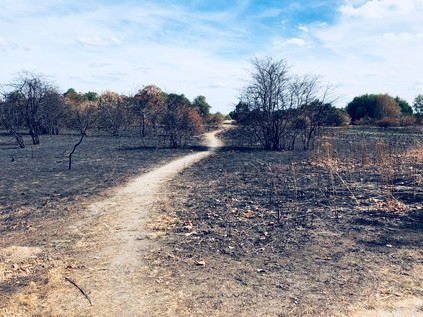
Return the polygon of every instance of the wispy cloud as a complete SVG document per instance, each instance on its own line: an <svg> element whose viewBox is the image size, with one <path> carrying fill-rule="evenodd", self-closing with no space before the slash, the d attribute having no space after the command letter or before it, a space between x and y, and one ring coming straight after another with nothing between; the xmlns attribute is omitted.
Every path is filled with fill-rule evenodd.
<svg viewBox="0 0 423 317"><path fill-rule="evenodd" d="M411 101L418 92L417 88L411 91L409 87L416 87L413 83L419 72L416 67L418 58L416 52L423 52L423 42L421 34L421 21L423 17L423 0L406 0L402 1L390 0L372 0L370 1L349 1L340 6L338 18L330 24L308 25L310 38L316 48L315 54L320 63L310 67L325 73L329 79L341 82L347 76L354 79L349 82L356 82L346 94L350 99L355 95L370 92L388 92L395 95L401 95Z"/></svg>
<svg viewBox="0 0 423 317"><path fill-rule="evenodd" d="M344 16L349 17L357 17L381 20L394 17L397 17L397 15L404 15L408 14L414 10L416 6L422 3L420 0L382 0L384 1L376 0L371 0L357 7L350 4L342 5L339 10Z"/></svg>
<svg viewBox="0 0 423 317"><path fill-rule="evenodd" d="M94 62L92 63L91 63L87 66L90 68L101 68L113 65L110 63L102 63Z"/></svg>
<svg viewBox="0 0 423 317"><path fill-rule="evenodd" d="M281 9L273 8L269 8L271 9L267 9L260 14L259 13L258 18L263 18L276 17L280 15L282 11Z"/></svg>
<svg viewBox="0 0 423 317"><path fill-rule="evenodd" d="M300 72L312 72L321 74L330 81L341 83L342 93L349 96L363 92L379 91L413 95L422 87L417 84L422 78L416 64L423 49L423 32L421 28L423 17L423 0L344 0L336 1L300 0L288 2L280 1L265 2L256 0L221 1L209 0L194 1L148 0L143 1L121 0L106 0L77 2L70 0L42 0L35 2L31 0L2 0L0 6L0 49L2 56L0 63L0 83L9 81L9 75L23 69L39 69L44 73L53 75L64 90L72 86L79 91L89 90L125 92L135 87L153 83L166 90L184 93L191 98L202 93L217 110L228 113L246 76L250 56L270 56L287 59Z"/></svg>
<svg viewBox="0 0 423 317"><path fill-rule="evenodd" d="M292 38L282 41L274 41L273 44L276 48L277 47L293 46L304 47L310 45L310 43L301 38Z"/></svg>
<svg viewBox="0 0 423 317"><path fill-rule="evenodd" d="M120 40L114 37L113 37L109 39L105 39L99 36L91 36L89 37L78 37L76 40L78 43L87 45L98 46L103 46L118 45L122 44Z"/></svg>
<svg viewBox="0 0 423 317"><path fill-rule="evenodd" d="M16 49L17 48L17 44L14 43L6 40L2 38L0 38L0 50L12 49Z"/></svg>

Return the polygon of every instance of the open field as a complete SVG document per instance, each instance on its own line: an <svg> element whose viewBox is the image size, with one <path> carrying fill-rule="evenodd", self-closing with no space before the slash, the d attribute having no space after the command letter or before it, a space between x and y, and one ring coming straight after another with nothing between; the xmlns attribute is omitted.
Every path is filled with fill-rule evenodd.
<svg viewBox="0 0 423 317"><path fill-rule="evenodd" d="M230 130L220 136L228 146L179 173L160 192L149 224L151 249L143 259L148 265L140 288L150 295L143 316L399 316L423 316L423 244L421 238L423 227L423 148L421 135L347 130L334 130L320 139L316 151L265 152L245 149L237 134ZM0 315L25 316L78 316L77 312L66 308L67 298L71 298L89 314L90 304L64 277L75 278L89 266L87 245L98 235L107 233L93 230L102 220L99 215L90 215L88 205L109 196L107 188L123 184L131 177L199 148L197 139L189 146L178 150L143 148L140 139L130 136L119 139L103 136L88 137L75 154L73 170L67 171L66 155L76 138L70 135L46 137L38 147L21 150L9 142L11 138L2 134L0 145L1 172L0 197L1 204L0 275ZM79 284L89 297L95 290L88 279ZM58 293L63 307L50 307L51 301ZM80 230L68 230L73 223L82 224Z"/></svg>
<svg viewBox="0 0 423 317"><path fill-rule="evenodd" d="M163 203L159 216L167 215L169 223L164 240L167 247L151 258L158 263L159 276L169 276L168 281L180 300L179 306L175 310L176 315L306 316L356 315L361 316L423 316L423 246L421 238L423 226L423 147L415 135L341 131L323 138L315 152L267 152L226 149L198 163L171 183L169 197ZM395 302L408 299L407 310L395 309ZM223 136L227 144L234 141Z"/></svg>
<svg viewBox="0 0 423 317"><path fill-rule="evenodd" d="M80 244L84 246L89 243L90 237L86 237L88 231L102 221L101 216L90 213L87 209L90 204L103 199L109 195L107 189L124 184L136 175L146 173L156 166L165 164L176 158L192 153L193 149L198 149L199 139L193 139L184 149L165 149L159 140L147 139L142 142L138 136L130 134L119 138L102 135L95 135L86 137L73 156L73 166L71 171L68 170L68 155L79 138L75 135L44 136L40 145L19 149L8 134L1 133L0 142L1 179L0 190L0 316L7 315L42 316L55 315L45 300L49 293L62 287L72 286L62 278L68 275L67 267L78 267L83 261L84 253L76 254L72 248ZM80 231L69 227L78 223L82 224Z"/></svg>
<svg viewBox="0 0 423 317"><path fill-rule="evenodd" d="M0 162L1 166L0 203L0 214L2 218L0 232L24 225L25 219L54 216L58 211L60 216L65 214L70 205L76 204L102 192L106 189L120 184L132 176L146 172L154 166L163 164L192 151L199 142L194 139L187 147L173 150L167 148L156 140L147 139L144 143L137 135L131 134L117 138L104 135L95 135L86 137L73 156L72 170L68 171L68 156L74 145L79 139L78 135L67 134L63 135L44 136L40 145L29 145L24 149L18 149L12 138L4 132L0 134Z"/></svg>

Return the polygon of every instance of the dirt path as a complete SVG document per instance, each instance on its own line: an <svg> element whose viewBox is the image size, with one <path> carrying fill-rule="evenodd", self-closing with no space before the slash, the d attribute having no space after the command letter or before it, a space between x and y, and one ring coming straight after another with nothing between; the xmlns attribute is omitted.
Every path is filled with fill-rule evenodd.
<svg viewBox="0 0 423 317"><path fill-rule="evenodd" d="M154 240L150 239L147 224L150 220L150 211L153 210L157 195L160 195L160 188L171 178L190 165L212 154L215 149L221 146L221 142L215 136L218 131L205 134L205 144L209 147L208 151L194 153L181 158L134 179L124 187L114 189L109 198L94 203L88 207L90 219L84 220L70 227L73 231L82 233L82 237L74 249L76 267L70 274L70 278L84 289L92 302L92 307L76 288L69 287L61 290L56 289L49 294L48 305L53 308L52 314L98 316L150 316L154 313L149 311L149 307L156 305L161 299L159 294L151 295L152 289L148 284L155 272L150 272L144 260L145 253L156 246ZM98 223L93 226L93 219L97 219Z"/></svg>

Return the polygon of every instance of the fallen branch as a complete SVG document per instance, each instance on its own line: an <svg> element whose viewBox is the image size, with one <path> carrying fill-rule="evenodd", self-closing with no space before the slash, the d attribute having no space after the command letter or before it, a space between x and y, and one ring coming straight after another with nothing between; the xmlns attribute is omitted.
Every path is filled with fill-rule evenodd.
<svg viewBox="0 0 423 317"><path fill-rule="evenodd" d="M89 302L92 307L92 303L91 301L84 291L73 281L67 277L65 277L65 281L66 280L76 287L84 296Z"/></svg>

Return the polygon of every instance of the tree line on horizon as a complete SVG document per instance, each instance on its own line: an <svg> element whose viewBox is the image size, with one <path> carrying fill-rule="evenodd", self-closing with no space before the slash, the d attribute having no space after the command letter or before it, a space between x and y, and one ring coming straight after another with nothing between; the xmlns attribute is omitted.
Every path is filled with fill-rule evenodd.
<svg viewBox="0 0 423 317"><path fill-rule="evenodd" d="M355 125L373 125L386 128L389 127L408 126L416 124L422 124L423 114L423 95L421 94L415 97L412 107L406 100L399 97L393 97L388 94L364 94L353 99L345 108L351 119L351 123Z"/></svg>
<svg viewBox="0 0 423 317"><path fill-rule="evenodd" d="M354 98L345 108L337 108L333 106L337 99L330 87L322 83L320 76L308 74L304 76L290 73L290 67L285 59L276 61L269 57L260 59L256 58L251 61L250 81L243 89L239 102L229 116L238 122L244 135L248 136L251 144L258 143L264 150L293 150L300 139L304 150L312 149L322 129L327 126L368 125L373 125L385 128L411 125L423 122L423 95L418 95L414 100L413 108L404 100L399 97L394 98L386 94L368 94Z"/></svg>
<svg viewBox="0 0 423 317"><path fill-rule="evenodd" d="M40 75L24 71L12 82L6 85L0 86L0 124L13 136L20 147L25 147L22 131L28 131L34 144L39 144L41 134L57 134L64 129L76 130L83 137L89 129L96 129L117 136L127 129L137 127L141 138L154 134L162 136L169 146L173 148L179 147L189 137L203 132L206 125L220 125L226 117L219 113L211 114L209 105L204 96L198 96L192 102L182 94L167 93L154 85L145 86L132 96L128 96L109 91L98 94L94 92L80 93L71 88L64 93L60 92ZM337 108L333 105L337 98L333 96L333 91L329 86L322 83L320 76L309 74L303 76L292 74L286 59L276 61L269 57L256 58L251 61L250 81L241 91L239 102L227 117L235 120L243 133L266 150L294 149L300 141L304 150L314 148L315 141L324 126L374 125L386 128L391 127L423 124L423 95L418 95L415 99L412 107L404 100L399 97L394 98L386 94L367 94L356 97L344 108Z"/></svg>
<svg viewBox="0 0 423 317"><path fill-rule="evenodd" d="M40 134L59 134L61 130L68 129L75 130L83 137L89 129L94 129L104 131L118 137L125 129L138 127L141 139L153 133L162 135L171 148L179 147L188 137L203 132L205 125L221 124L224 118L220 113L210 114L211 107L204 96L198 96L191 102L184 94L166 93L156 86L152 85L145 86L132 96L128 96L109 91L98 94L90 91L85 93L77 92L72 88L68 89L65 93L61 93L40 75L28 72L22 72L13 82L1 87L0 98L0 125L15 137L17 144L22 148L26 147L22 135L22 131L28 131L33 144L40 144Z"/></svg>

